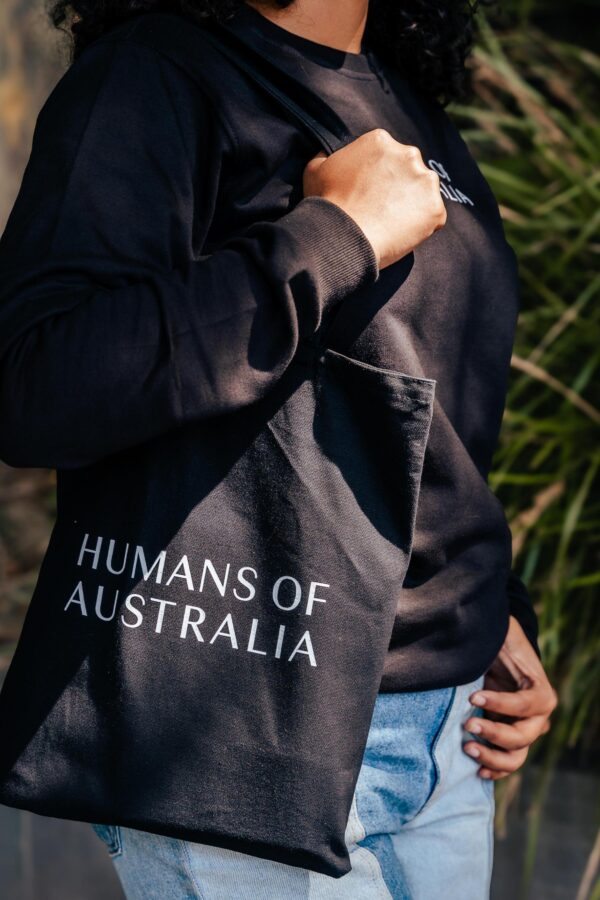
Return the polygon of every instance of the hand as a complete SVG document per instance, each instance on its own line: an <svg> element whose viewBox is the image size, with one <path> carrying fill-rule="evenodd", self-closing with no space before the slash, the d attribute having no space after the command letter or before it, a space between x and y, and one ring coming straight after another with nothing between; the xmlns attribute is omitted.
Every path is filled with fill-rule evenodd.
<svg viewBox="0 0 600 900"><path fill-rule="evenodd" d="M416 147L404 145L395 140L386 130L377 128L362 135L329 156L322 152L309 161L303 173L304 196L320 196L338 205L355 220L372 245L381 269L401 259L445 224L446 212L441 195L438 175L424 164L420 151Z"/></svg>
<svg viewBox="0 0 600 900"><path fill-rule="evenodd" d="M558 699L535 652L516 618L510 616L509 628L503 646L485 676L483 690L475 692L470 699L471 704L484 708L484 717L471 717L465 724L465 730L479 735L494 746L489 747L474 741L465 742L464 750L482 763L477 773L482 777L497 780L514 772L524 764L531 744L550 729L550 716L557 705Z"/></svg>

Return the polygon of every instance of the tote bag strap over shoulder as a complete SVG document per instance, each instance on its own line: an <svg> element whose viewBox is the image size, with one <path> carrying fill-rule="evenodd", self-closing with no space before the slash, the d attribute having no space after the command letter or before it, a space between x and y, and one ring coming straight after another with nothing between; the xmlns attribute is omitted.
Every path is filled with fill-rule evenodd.
<svg viewBox="0 0 600 900"><path fill-rule="evenodd" d="M297 124L316 139L328 155L345 146L356 138L340 118L322 98L275 65L224 26L212 22L202 28L204 38L278 102ZM313 336L302 338L296 357L310 359L315 349L319 352L325 348L326 337L339 310L335 310ZM308 347L308 357L303 356Z"/></svg>
<svg viewBox="0 0 600 900"><path fill-rule="evenodd" d="M335 112L316 94L272 63L224 26L213 23L203 26L203 33L206 40L241 70L251 77L256 83L278 102L303 129L315 137L327 154L333 153L355 139Z"/></svg>

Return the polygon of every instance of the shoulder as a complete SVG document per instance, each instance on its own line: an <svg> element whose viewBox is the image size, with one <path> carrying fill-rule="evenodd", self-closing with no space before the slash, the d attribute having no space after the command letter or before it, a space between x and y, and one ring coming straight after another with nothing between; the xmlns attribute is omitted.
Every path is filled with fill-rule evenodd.
<svg viewBox="0 0 600 900"><path fill-rule="evenodd" d="M137 16L111 29L91 42L65 72L56 87L63 90L71 88L74 94L84 94L86 85L106 85L112 83L120 86L125 92L138 91L145 81L154 79L162 74L173 80L184 82L186 78L195 81L193 69L189 64L193 54L186 35L185 18L173 14L151 13Z"/></svg>
<svg viewBox="0 0 600 900"><path fill-rule="evenodd" d="M175 132L192 148L199 135L206 136L219 130L220 120L219 111L199 67L195 71L184 18L176 15L152 13L138 16L114 28L89 44L58 81L39 113L36 129L48 139L50 133L65 140L78 139L85 130L104 130L116 138L171 135Z"/></svg>
<svg viewBox="0 0 600 900"><path fill-rule="evenodd" d="M177 69L200 87L206 88L220 73L224 64L223 58L204 37L205 32L200 19L191 13L148 12L137 16L113 28L92 43L81 56L94 50L101 53L103 46L109 47L113 53L124 55L128 53L140 60L145 59L147 65L157 64L161 59L167 68Z"/></svg>

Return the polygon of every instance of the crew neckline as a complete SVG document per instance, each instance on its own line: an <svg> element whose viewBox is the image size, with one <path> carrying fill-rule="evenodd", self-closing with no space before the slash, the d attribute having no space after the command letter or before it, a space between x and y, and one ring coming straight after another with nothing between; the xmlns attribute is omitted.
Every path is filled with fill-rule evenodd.
<svg viewBox="0 0 600 900"><path fill-rule="evenodd" d="M236 11L233 17L227 20L226 24L231 30L239 33L249 31L257 38L267 43L280 53L297 55L310 60L321 66L350 74L357 74L363 77L377 78L372 66L372 51L363 37L361 52L344 51L312 40L289 31L266 17L253 7L244 2Z"/></svg>

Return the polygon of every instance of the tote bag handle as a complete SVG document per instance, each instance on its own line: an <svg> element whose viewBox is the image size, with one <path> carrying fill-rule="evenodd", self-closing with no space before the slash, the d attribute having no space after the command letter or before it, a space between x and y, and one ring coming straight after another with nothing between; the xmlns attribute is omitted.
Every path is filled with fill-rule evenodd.
<svg viewBox="0 0 600 900"><path fill-rule="evenodd" d="M203 32L207 40L236 66L247 74L282 106L302 128L316 138L325 152L329 155L355 139L355 135L351 134L337 114L316 94L265 58L224 26L212 23L203 27Z"/></svg>
<svg viewBox="0 0 600 900"><path fill-rule="evenodd" d="M203 28L204 38L241 70L246 73L287 111L297 124L315 138L328 155L356 139L356 135L352 134L340 118L322 98L272 63L226 28L215 23L211 23ZM325 342L334 321L340 313L339 308L323 321L315 334L302 340L297 351L298 358L312 359L314 351L321 352L325 347ZM308 357L304 357L305 348L310 348Z"/></svg>

